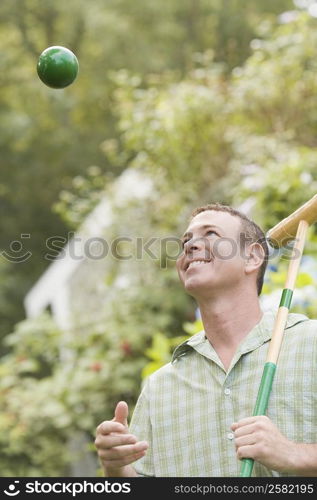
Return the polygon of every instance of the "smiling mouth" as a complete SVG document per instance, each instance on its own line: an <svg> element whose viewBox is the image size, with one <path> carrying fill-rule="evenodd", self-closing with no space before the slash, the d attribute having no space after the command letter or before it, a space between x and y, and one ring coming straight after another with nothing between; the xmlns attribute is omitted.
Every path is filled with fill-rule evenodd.
<svg viewBox="0 0 317 500"><path fill-rule="evenodd" d="M208 264L212 261L197 260L195 261L190 262L188 266L186 267L186 271L195 267L204 266L202 265Z"/></svg>

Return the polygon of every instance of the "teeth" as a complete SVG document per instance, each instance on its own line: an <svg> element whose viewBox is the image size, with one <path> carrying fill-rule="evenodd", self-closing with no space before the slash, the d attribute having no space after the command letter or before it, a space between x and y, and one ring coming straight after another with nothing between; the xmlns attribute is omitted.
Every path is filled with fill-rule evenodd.
<svg viewBox="0 0 317 500"><path fill-rule="evenodd" d="M189 267L197 266L203 264L208 264L209 262L198 260L196 261L194 261L190 263L187 269L191 268Z"/></svg>

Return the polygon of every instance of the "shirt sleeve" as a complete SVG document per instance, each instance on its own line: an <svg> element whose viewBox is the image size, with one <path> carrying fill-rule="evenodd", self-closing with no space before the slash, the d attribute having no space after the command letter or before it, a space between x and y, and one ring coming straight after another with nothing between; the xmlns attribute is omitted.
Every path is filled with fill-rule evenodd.
<svg viewBox="0 0 317 500"><path fill-rule="evenodd" d="M153 458L153 442L152 429L150 417L148 392L149 390L149 381L147 380L144 385L141 393L137 401L132 417L129 428L131 433L135 435L139 441L146 441L149 445L146 453L143 457L132 464L136 471L139 477L155 476Z"/></svg>

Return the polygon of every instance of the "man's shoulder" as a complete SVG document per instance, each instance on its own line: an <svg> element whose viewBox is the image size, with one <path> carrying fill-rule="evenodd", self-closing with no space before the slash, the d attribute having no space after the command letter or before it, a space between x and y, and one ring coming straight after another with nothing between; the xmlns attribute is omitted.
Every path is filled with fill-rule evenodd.
<svg viewBox="0 0 317 500"><path fill-rule="evenodd" d="M178 345L174 350L172 356L171 362L174 363L173 362L181 357L182 357L188 353L193 351L193 347L198 345L205 341L205 334L204 330L202 330L197 333L191 336L183 342Z"/></svg>
<svg viewBox="0 0 317 500"><path fill-rule="evenodd" d="M161 391L161 388L165 385L169 383L172 378L173 370L172 364L173 363L169 362L156 370L152 373L147 376L143 381L142 385L144 394L153 396L157 391Z"/></svg>
<svg viewBox="0 0 317 500"><path fill-rule="evenodd" d="M298 339L298 341L305 339L310 339L314 342L317 342L317 318L311 318L303 314L293 313L289 313L287 320L286 329L286 333L288 333L288 337L291 336Z"/></svg>
<svg viewBox="0 0 317 500"><path fill-rule="evenodd" d="M311 318L304 314L298 313L294 313L290 312L288 315L287 322L287 328L292 328L296 327L300 325L305 328L316 328L317 324L317 318Z"/></svg>

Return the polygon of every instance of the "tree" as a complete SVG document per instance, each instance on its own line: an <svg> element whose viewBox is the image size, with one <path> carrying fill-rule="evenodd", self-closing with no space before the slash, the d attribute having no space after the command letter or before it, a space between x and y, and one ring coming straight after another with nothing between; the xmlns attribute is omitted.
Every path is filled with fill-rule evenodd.
<svg viewBox="0 0 317 500"><path fill-rule="evenodd" d="M273 14L292 7L291 0L268 1L245 1L242 16L240 1L166 0L162 2L137 0L90 1L72 0L66 3L61 0L2 0L0 8L0 44L2 56L0 78L0 130L1 166L0 193L1 221L0 249L8 253L12 242L18 240L33 255L25 264L11 265L11 273L18 278L8 296L15 296L16 306L9 322L0 326L0 338L9 332L8 327L24 317L21 297L48 265L45 255L47 238L56 235L67 237L68 227L53 209L61 191L66 199L73 179L78 183L90 167L98 167L103 175L119 175L126 166L127 161L114 168L103 153L104 140L113 138L116 127L116 117L113 112L113 83L112 72L127 69L138 76L146 87L151 85L148 76L167 74L170 81L179 81L203 59L205 50L213 52L215 61L222 64L226 72L238 64L242 64L250 52L249 42L255 35L258 21L264 17L272 19ZM50 90L41 83L36 74L36 64L41 51L52 44L66 45L78 55L80 67L79 75L72 87L59 91ZM79 216L71 218L74 225L81 220ZM20 238L25 234L31 235L27 241Z"/></svg>

